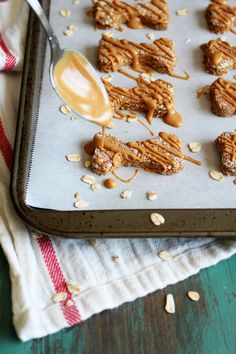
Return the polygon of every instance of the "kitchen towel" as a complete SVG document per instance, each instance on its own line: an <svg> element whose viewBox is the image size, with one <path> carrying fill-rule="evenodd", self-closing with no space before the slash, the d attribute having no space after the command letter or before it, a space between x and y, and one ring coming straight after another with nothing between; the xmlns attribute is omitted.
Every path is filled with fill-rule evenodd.
<svg viewBox="0 0 236 354"><path fill-rule="evenodd" d="M21 76L19 72L12 73L8 71L20 70L22 63L23 53L27 24L26 16L27 8L22 0L11 0L0 5L0 68L8 72L0 73L0 243L9 263L12 288L13 322L18 336L23 341L45 336L66 327L80 323L95 314L107 309L112 309L128 301L132 301L151 292L182 280L196 273L201 269L209 266L229 257L236 252L236 242L232 240L224 240L208 238L184 239L140 239L108 240L104 239L93 242L86 240L69 240L39 235L28 230L16 214L12 205L9 192L9 181L12 164L13 149ZM162 251L168 251L171 257L167 262L157 255Z"/></svg>

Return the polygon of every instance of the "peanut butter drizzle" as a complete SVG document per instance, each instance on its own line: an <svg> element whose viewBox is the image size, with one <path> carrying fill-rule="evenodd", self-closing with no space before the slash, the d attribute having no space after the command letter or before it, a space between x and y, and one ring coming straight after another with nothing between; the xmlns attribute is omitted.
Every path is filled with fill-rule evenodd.
<svg viewBox="0 0 236 354"><path fill-rule="evenodd" d="M231 137L224 136L220 137L222 143L223 140L223 146L222 150L227 153L230 154L231 158L231 161L234 162L236 161L236 134L234 134L232 139L229 138Z"/></svg>
<svg viewBox="0 0 236 354"><path fill-rule="evenodd" d="M236 107L236 84L222 78L219 78L214 84L215 88L219 90L223 99L233 106Z"/></svg>
<svg viewBox="0 0 236 354"><path fill-rule="evenodd" d="M138 5L150 11L151 12L161 20L161 19L163 20L159 22L167 22L169 17L168 12L167 4L165 1L161 0L152 0L150 4L147 4L141 3ZM152 6L153 4L154 6L154 7ZM163 16L164 15L166 16Z"/></svg>
<svg viewBox="0 0 236 354"><path fill-rule="evenodd" d="M123 15L127 19L124 21L129 28L135 29L144 27L141 18L142 16L138 8L145 8L151 12L158 17L159 22L166 23L169 17L168 12L168 8L166 2L163 0L152 0L151 5L147 5L139 2L136 6L116 0L111 1L107 0L102 0L106 5L101 8L112 20L115 25L115 22L117 13L112 13L110 9L112 8L117 12Z"/></svg>
<svg viewBox="0 0 236 354"><path fill-rule="evenodd" d="M103 126L102 129L102 148L103 148L105 140L106 130L107 128Z"/></svg>
<svg viewBox="0 0 236 354"><path fill-rule="evenodd" d="M124 120L128 117L127 116L125 113L118 111L114 113L113 116L115 119Z"/></svg>
<svg viewBox="0 0 236 354"><path fill-rule="evenodd" d="M96 134L91 142L85 145L84 148L85 152L91 155L93 155L94 152L96 148L99 148L102 152L105 149L112 151L114 153L119 153L127 157L128 158L129 157L135 160L137 160L141 162L141 159L130 151L129 149L126 149L120 146L118 146L114 144L109 140L111 139L105 139L103 148L102 145L102 137L100 134Z"/></svg>
<svg viewBox="0 0 236 354"><path fill-rule="evenodd" d="M107 5L115 10L124 10L124 15L126 18L126 23L129 28L138 29L136 28L141 28L144 26L143 25L139 17L139 14L136 8L133 6L127 3L121 2L117 0L110 1L106 0L103 0L103 2L107 4ZM115 16L112 15L109 9L106 9L105 5L102 9L110 16L113 17L113 22L115 18Z"/></svg>
<svg viewBox="0 0 236 354"><path fill-rule="evenodd" d="M236 9L235 7L231 7L219 2L214 2L208 6L208 11L212 12L214 15L214 20L215 22L218 21L222 23L226 26L227 30L231 30L234 34L234 32L232 29L232 27L234 24L235 19L236 15Z"/></svg>
<svg viewBox="0 0 236 354"><path fill-rule="evenodd" d="M132 61L130 65L133 70L138 72L142 72L151 73L153 72L149 67L140 63L140 55L139 51L141 50L144 52L154 56L163 58L165 62L162 59L162 65L164 64L166 67L166 72L172 77L184 80L189 80L190 76L185 70L184 72L185 76L175 74L172 70L173 66L177 60L174 54L172 41L165 38L160 38L154 41L153 44L142 43L138 44L124 39L119 40L103 35L103 39L105 42L100 49L100 53L105 57L111 62L112 70L115 71L119 68L119 58L122 58L122 55L118 49L122 49L128 52L132 57Z"/></svg>
<svg viewBox="0 0 236 354"><path fill-rule="evenodd" d="M139 117L137 117L137 121L147 130L148 130L149 133L153 136L157 135L142 121Z"/></svg>
<svg viewBox="0 0 236 354"><path fill-rule="evenodd" d="M67 51L56 65L53 72L53 76L57 92L66 103L73 109L87 119L101 126L107 126L110 122L112 118L112 112L110 103L108 98L102 91L98 84L89 71L87 61L76 52L72 51ZM76 82L74 78L78 76L79 78Z"/></svg>
<svg viewBox="0 0 236 354"><path fill-rule="evenodd" d="M103 158L97 157L94 159L94 161L96 164L100 164L103 163L104 159L103 161Z"/></svg>
<svg viewBox="0 0 236 354"><path fill-rule="evenodd" d="M189 74L184 70L184 72L185 76L178 75L170 71L168 73L169 76L179 79L188 81L191 78Z"/></svg>
<svg viewBox="0 0 236 354"><path fill-rule="evenodd" d="M151 124L158 102L162 101L167 111L163 119L165 123L175 127L181 127L183 123L182 117L179 113L175 111L173 103L173 99L171 95L169 90L164 87L168 84L162 80L157 80L154 82L147 83L144 79L140 78L136 78L132 75L121 69L117 71L136 81L138 86L133 89L133 92L146 104L148 111L146 115L147 121Z"/></svg>
<svg viewBox="0 0 236 354"><path fill-rule="evenodd" d="M177 112L176 112L174 107L173 104L167 104L167 113L164 117L163 119L165 123L175 127L181 127L183 123L182 116Z"/></svg>
<svg viewBox="0 0 236 354"><path fill-rule="evenodd" d="M216 66L219 65L223 58L223 53L221 52L213 52L215 53L211 53L209 56L209 59L212 64L212 65Z"/></svg>
<svg viewBox="0 0 236 354"><path fill-rule="evenodd" d="M121 112L117 111L119 112L114 113L113 118L115 119L122 120L126 120L131 116L124 114L126 113ZM157 135L143 122L140 118L136 116L138 122L153 136Z"/></svg>
<svg viewBox="0 0 236 354"><path fill-rule="evenodd" d="M186 160L190 162L199 166L202 166L202 163L199 161L190 157L185 155L184 158L184 160Z"/></svg>
<svg viewBox="0 0 236 354"><path fill-rule="evenodd" d="M124 179L117 175L117 174L113 169L112 173L114 176L122 182L125 183L132 183L136 177L140 172L140 170L136 169L132 177L128 179Z"/></svg>
<svg viewBox="0 0 236 354"><path fill-rule="evenodd" d="M221 40L210 40L206 46L206 55L210 63L215 66L219 65L220 63L223 59L227 59L229 58L235 61L236 53L236 48L231 46L229 43Z"/></svg>
<svg viewBox="0 0 236 354"><path fill-rule="evenodd" d="M128 27L134 29L143 28L143 25L139 17L137 16L139 15L138 12L135 7L129 4L121 2L114 0L116 1L113 1L115 8L116 6L119 8L123 9L128 12L128 19L127 23L126 23Z"/></svg>
<svg viewBox="0 0 236 354"><path fill-rule="evenodd" d="M201 164L200 162L189 157L183 155L182 149L180 143L178 139L175 135L163 132L160 132L159 135L163 142L163 144L155 139L151 140L135 142L129 142L122 146L122 144L117 144L113 143L109 137L105 139L104 148L101 147L101 142L102 138L100 134L96 134L93 139L93 141L85 146L85 150L88 154L88 150L92 156L96 148L97 148L108 153L109 151L113 152L114 156L109 156L114 161L114 157L118 154L122 155L127 159L131 158L132 160L142 162L144 156L153 161L159 164L162 168L162 172L165 173L170 165L173 166L176 164L176 158L183 159L187 160L200 166ZM138 154L131 151L131 149L135 149L138 153ZM116 174L115 176L120 179ZM130 179L126 181L127 183Z"/></svg>
<svg viewBox="0 0 236 354"><path fill-rule="evenodd" d="M152 55L159 56L166 60L167 71L169 72L171 71L170 67L176 62L176 59L173 52L172 42L165 38L161 38L153 42L156 45L146 44L144 43L138 44L124 39L118 40L113 39L103 34L103 40L106 42L103 44L104 50L102 47L100 50L101 54L108 58L111 63L113 72L119 68L119 57L121 57L120 50L118 49L122 49L128 52L132 57L132 61L131 65L132 69L138 72L142 72L144 71L149 73L153 71L151 69L140 63L138 50L141 50Z"/></svg>

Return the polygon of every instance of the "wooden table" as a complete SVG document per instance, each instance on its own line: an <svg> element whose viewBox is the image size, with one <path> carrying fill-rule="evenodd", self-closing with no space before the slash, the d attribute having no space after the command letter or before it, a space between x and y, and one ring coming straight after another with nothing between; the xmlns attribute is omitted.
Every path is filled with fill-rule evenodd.
<svg viewBox="0 0 236 354"><path fill-rule="evenodd" d="M11 312L10 285L7 263L1 251L0 253L0 354L44 354L48 353L63 354L190 354L236 354L236 255L225 261L221 262L217 265L202 271L197 275L177 284L131 303L126 304L112 311L105 311L101 314L95 316L81 324L70 329L66 329L45 338L22 343L17 338L12 325ZM163 311L165 295L168 291L175 295L176 303L176 313L172 316ZM201 300L197 303L190 301L185 294L190 289L197 290L201 295Z"/></svg>

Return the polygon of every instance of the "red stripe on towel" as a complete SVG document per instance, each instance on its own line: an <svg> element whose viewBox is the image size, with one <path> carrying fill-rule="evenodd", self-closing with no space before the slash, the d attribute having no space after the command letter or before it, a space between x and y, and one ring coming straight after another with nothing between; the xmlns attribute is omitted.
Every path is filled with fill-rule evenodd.
<svg viewBox="0 0 236 354"><path fill-rule="evenodd" d="M12 148L6 135L4 129L1 119L0 122L0 150L8 168L11 170L13 157L13 153Z"/></svg>
<svg viewBox="0 0 236 354"><path fill-rule="evenodd" d="M45 263L54 286L56 292L67 292L67 299L60 303L62 311L67 322L69 326L71 326L77 323L81 322L81 317L80 313L73 300L71 293L69 293L67 288L66 281L61 268L58 261L56 253L53 246L52 242L48 236L44 235L43 237L37 239L38 243L44 259ZM70 299L74 304L71 306L66 306L66 301Z"/></svg>
<svg viewBox="0 0 236 354"><path fill-rule="evenodd" d="M2 35L0 33L0 46L4 52L6 56L6 59L5 64L2 70L5 71L10 71L14 69L16 65L16 59L14 55L10 52L4 40L3 39Z"/></svg>

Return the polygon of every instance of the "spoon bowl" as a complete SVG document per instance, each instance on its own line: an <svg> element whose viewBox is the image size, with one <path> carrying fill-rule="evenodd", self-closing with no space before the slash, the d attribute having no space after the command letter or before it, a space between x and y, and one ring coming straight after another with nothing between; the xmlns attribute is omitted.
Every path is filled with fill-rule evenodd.
<svg viewBox="0 0 236 354"><path fill-rule="evenodd" d="M56 92L62 100L66 104L83 118L102 126L106 127L112 119L112 111L108 95L104 86L92 64L79 52L75 50L65 49L61 49L59 42L38 0L25 0L31 7L39 19L46 33L50 45L51 53L51 61L49 71L51 83Z"/></svg>

